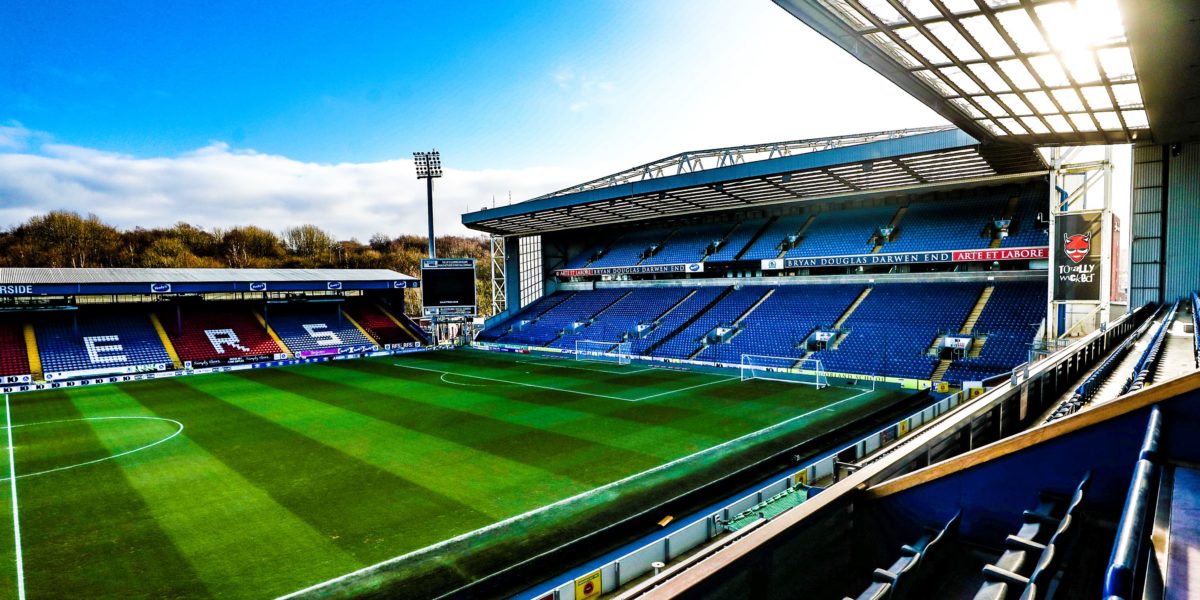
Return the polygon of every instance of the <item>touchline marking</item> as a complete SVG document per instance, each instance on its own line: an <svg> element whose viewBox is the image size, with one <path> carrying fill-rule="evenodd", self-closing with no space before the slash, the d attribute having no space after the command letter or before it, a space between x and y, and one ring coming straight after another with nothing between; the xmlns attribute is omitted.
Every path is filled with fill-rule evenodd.
<svg viewBox="0 0 1200 600"><path fill-rule="evenodd" d="M423 367L393 363L393 366L403 368L450 375L454 376L472 378L514 385L589 396L628 402L635 402L635 400L587 392L534 384L518 382L482 376L458 373Z"/></svg>
<svg viewBox="0 0 1200 600"><path fill-rule="evenodd" d="M17 428L69 422L109 420L155 420L173 423L178 426L177 430L169 436L149 444L110 456L71 465L20 475L15 478L27 478L81 467L118 458L126 455L145 450L170 440L182 433L184 427L182 423L171 419L149 416L111 416L109 417L97 417L59 420L24 424L14 426L10 425L5 428L9 430L9 436L11 440L11 430ZM11 479L11 474L9 478L0 479L0 481Z"/></svg>
<svg viewBox="0 0 1200 600"><path fill-rule="evenodd" d="M14 537L15 547L15 560L16 564L19 600L25 600L25 589L23 571L23 558L19 514L13 439L9 395L5 394L6 423L8 447L8 458L10 466L10 476L12 503Z"/></svg>
<svg viewBox="0 0 1200 600"><path fill-rule="evenodd" d="M393 564L399 563L414 557L426 554L477 535L483 534L548 510L602 493L612 488L634 480L672 467L701 455L712 452L747 439L758 436L797 420L810 416L823 410L855 399L872 392L868 390L861 393L825 406L820 407L753 432L663 464L538 508L502 520L475 530L464 533L431 545L386 560L279 597L275 600L290 600L321 589Z"/></svg>

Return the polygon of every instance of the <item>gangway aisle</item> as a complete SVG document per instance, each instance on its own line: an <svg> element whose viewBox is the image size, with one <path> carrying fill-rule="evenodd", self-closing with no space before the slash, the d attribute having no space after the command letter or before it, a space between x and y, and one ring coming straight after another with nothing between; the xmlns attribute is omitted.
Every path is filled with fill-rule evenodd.
<svg viewBox="0 0 1200 600"><path fill-rule="evenodd" d="M1192 318L1190 302L1181 302L1174 321L1170 326L1163 343L1162 354L1154 374L1154 381L1159 382L1175 378L1195 370L1194 347L1195 334L1188 331Z"/></svg>

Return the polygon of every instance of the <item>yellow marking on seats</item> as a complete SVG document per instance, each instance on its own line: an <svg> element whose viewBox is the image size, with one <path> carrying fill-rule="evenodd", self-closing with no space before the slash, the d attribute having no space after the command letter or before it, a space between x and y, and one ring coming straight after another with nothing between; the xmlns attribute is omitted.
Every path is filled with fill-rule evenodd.
<svg viewBox="0 0 1200 600"><path fill-rule="evenodd" d="M373 342L376 346L383 347L383 344L373 336L354 319L345 311L342 309L341 314L365 336L369 340Z"/></svg>
<svg viewBox="0 0 1200 600"><path fill-rule="evenodd" d="M399 327L415 342L420 343L420 338L413 333L405 324L394 316L385 308L381 305L376 304L376 307L388 318Z"/></svg>
<svg viewBox="0 0 1200 600"><path fill-rule="evenodd" d="M272 328L266 322L263 316L258 311L253 311L253 314L264 328L269 336L274 340L279 347L289 358L294 356L294 354Z"/></svg>
<svg viewBox="0 0 1200 600"><path fill-rule="evenodd" d="M26 324L24 327L24 336L30 370L34 380L41 380L43 376L43 371L35 331L32 324Z"/></svg>
<svg viewBox="0 0 1200 600"><path fill-rule="evenodd" d="M166 331L156 313L150 312L150 319L167 353L170 358L175 369L181 369L183 364Z"/></svg>

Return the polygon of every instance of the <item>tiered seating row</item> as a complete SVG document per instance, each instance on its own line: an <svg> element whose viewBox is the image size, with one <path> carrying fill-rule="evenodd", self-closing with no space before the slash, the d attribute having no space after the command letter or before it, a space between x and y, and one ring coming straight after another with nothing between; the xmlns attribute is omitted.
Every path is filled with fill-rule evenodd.
<svg viewBox="0 0 1200 600"><path fill-rule="evenodd" d="M264 327L248 309L226 310L219 308L181 308L181 329L177 329L176 315L160 313L160 318L180 359L189 362L229 362L235 359L258 358L272 358L277 354L285 352L269 335Z"/></svg>
<svg viewBox="0 0 1200 600"><path fill-rule="evenodd" d="M947 371L942 380L957 384L966 381L980 381L1009 371L1028 360L1028 350L1036 335L1039 325L1044 318L1047 292L1046 285L1041 282L1016 282L998 284L975 325L974 332L987 335L979 357L956 360Z"/></svg>
<svg viewBox="0 0 1200 600"><path fill-rule="evenodd" d="M957 513L944 525L939 528L928 528L926 534L913 544L901 546L901 556L886 569L877 569L873 572L869 586L853 600L902 600L907 598L924 597L918 594L920 585L919 576L925 574L919 570L930 562L939 558L947 544L946 540L956 534L961 513Z"/></svg>
<svg viewBox="0 0 1200 600"><path fill-rule="evenodd" d="M364 302L355 302L346 304L345 311L352 318L376 341L383 345L418 343L422 341L407 326L403 327L394 320L379 306Z"/></svg>
<svg viewBox="0 0 1200 600"><path fill-rule="evenodd" d="M983 574L985 581L975 596L975 600L999 600L1014 599L1031 600L1044 597L1063 559L1068 552L1077 528L1072 522L1078 518L1077 510L1085 497L1090 479L1089 473L1081 481L1067 503L1045 494L1036 509L1024 513L1022 526L1016 535L1010 535L1006 538L1004 551L996 562L984 567Z"/></svg>
<svg viewBox="0 0 1200 600"><path fill-rule="evenodd" d="M0 328L0 376L23 375L28 375L31 371L28 354L24 337L24 327L18 323L1 323Z"/></svg>
<svg viewBox="0 0 1200 600"><path fill-rule="evenodd" d="M524 331L513 331L499 338L500 342L526 345L543 346L559 338L565 328L577 322L585 322L629 291L627 290L595 290L593 291L576 293L542 313Z"/></svg>
<svg viewBox="0 0 1200 600"><path fill-rule="evenodd" d="M655 355L676 358L688 358L700 348L702 338L716 327L730 324L762 297L770 288L763 286L748 286L732 291L680 332L669 339L655 351Z"/></svg>
<svg viewBox="0 0 1200 600"><path fill-rule="evenodd" d="M297 355L335 353L347 348L361 349L375 347L375 342L369 338L340 313L340 308L326 305L309 308L290 306L269 310L268 323L288 348Z"/></svg>
<svg viewBox="0 0 1200 600"><path fill-rule="evenodd" d="M1192 309L1193 331L1196 334L1193 336L1194 346L1194 351L1196 362L1196 366L1200 369L1200 295L1194 292L1191 295Z"/></svg>
<svg viewBox="0 0 1200 600"><path fill-rule="evenodd" d="M146 365L168 365L172 362L146 313L95 312L80 310L77 317L78 331L76 331L71 318L59 315L44 318L34 326L44 373L51 374L84 371L114 370Z"/></svg>
<svg viewBox="0 0 1200 600"><path fill-rule="evenodd" d="M576 333L568 334L552 342L550 346L573 350L578 340L617 342L633 337L638 325L655 321L665 312L685 297L691 290L684 288L668 288L666 289L635 289L605 310L602 316L589 326Z"/></svg>

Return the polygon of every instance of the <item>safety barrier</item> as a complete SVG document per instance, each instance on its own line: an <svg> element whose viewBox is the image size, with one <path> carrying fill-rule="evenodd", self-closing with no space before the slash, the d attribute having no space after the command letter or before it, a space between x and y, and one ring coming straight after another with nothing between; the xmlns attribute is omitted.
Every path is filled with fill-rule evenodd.
<svg viewBox="0 0 1200 600"><path fill-rule="evenodd" d="M1105 573L1103 598L1123 600L1141 596L1136 593L1139 559L1144 549L1148 549L1150 541L1148 523L1161 468L1158 459L1158 440L1162 426L1163 417L1158 407L1154 406L1148 423L1144 440L1126 498L1109 563Z"/></svg>
<svg viewBox="0 0 1200 600"><path fill-rule="evenodd" d="M1193 329L1194 351L1197 368L1200 368L1200 296L1195 292L1191 293Z"/></svg>
<svg viewBox="0 0 1200 600"><path fill-rule="evenodd" d="M1178 302L1175 302L1164 317L1162 323L1154 335L1150 343L1136 364L1133 373L1122 390L1122 395L1131 392L1142 389L1150 376L1151 371L1157 363L1161 353L1162 345L1178 307Z"/></svg>

